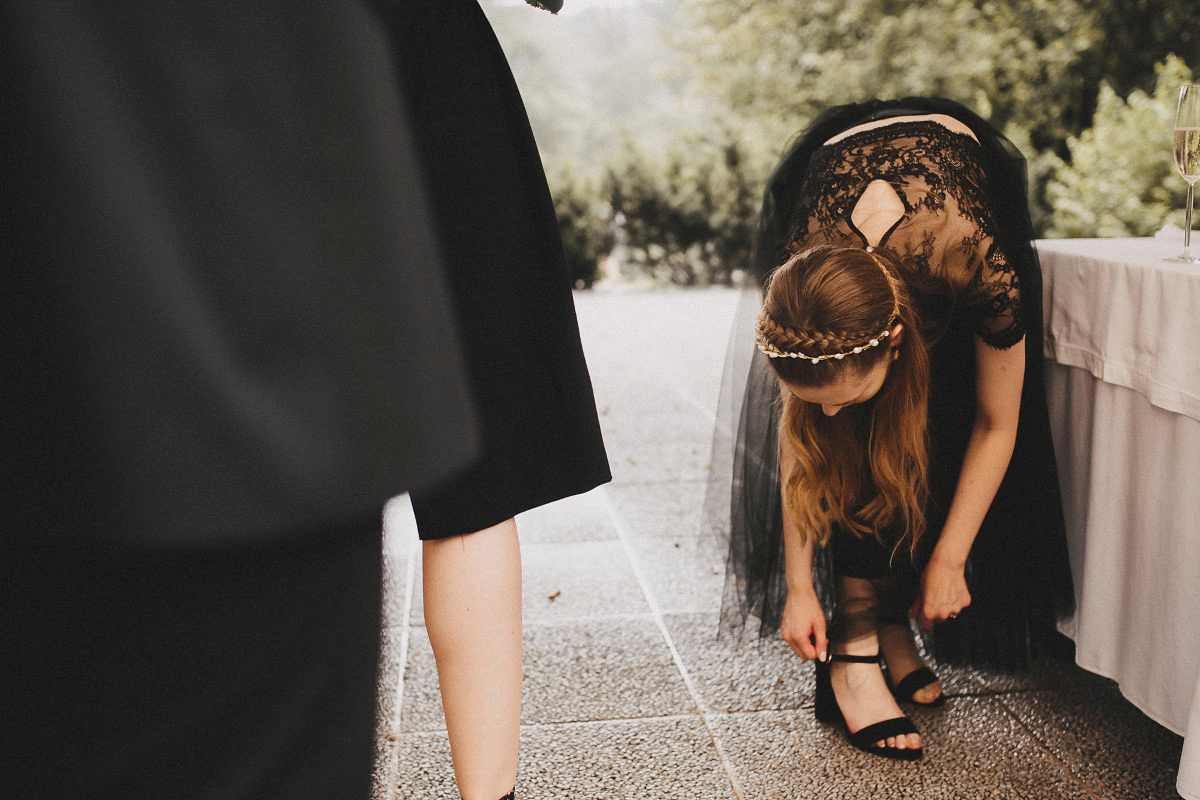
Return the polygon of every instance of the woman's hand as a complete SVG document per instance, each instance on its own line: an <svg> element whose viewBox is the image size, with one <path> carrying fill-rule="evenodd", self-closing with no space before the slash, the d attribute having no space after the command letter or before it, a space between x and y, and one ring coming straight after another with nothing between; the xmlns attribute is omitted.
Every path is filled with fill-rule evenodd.
<svg viewBox="0 0 1200 800"><path fill-rule="evenodd" d="M923 571L919 595L910 614L917 619L925 630L932 630L934 624L954 617L972 602L965 578L964 567L954 564L947 564L938 560L935 555Z"/></svg>
<svg viewBox="0 0 1200 800"><path fill-rule="evenodd" d="M789 589L783 612L780 630L780 634L798 656L807 660L826 660L828 645L826 634L826 622L824 610L812 589Z"/></svg>

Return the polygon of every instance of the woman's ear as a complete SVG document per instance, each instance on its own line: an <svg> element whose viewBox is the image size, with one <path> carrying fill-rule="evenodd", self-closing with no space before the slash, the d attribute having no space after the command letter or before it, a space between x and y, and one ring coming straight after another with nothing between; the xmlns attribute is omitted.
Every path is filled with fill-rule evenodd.
<svg viewBox="0 0 1200 800"><path fill-rule="evenodd" d="M902 343L905 332L904 323L898 322L890 329L889 338L893 347L898 346Z"/></svg>

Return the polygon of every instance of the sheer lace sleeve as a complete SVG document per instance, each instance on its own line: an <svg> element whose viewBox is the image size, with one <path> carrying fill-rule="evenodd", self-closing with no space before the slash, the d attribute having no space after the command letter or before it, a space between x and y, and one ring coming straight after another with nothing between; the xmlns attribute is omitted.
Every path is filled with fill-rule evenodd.
<svg viewBox="0 0 1200 800"><path fill-rule="evenodd" d="M1022 307L1020 282L1015 265L1010 262L1003 248L990 236L985 236L979 244L980 262L968 287L968 309L975 332L987 345L999 349L1007 349L1021 341L1027 331Z"/></svg>

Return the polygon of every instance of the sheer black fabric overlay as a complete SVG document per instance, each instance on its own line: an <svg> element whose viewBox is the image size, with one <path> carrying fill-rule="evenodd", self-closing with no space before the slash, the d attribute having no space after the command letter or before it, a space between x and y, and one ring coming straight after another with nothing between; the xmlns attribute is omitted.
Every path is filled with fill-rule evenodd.
<svg viewBox="0 0 1200 800"><path fill-rule="evenodd" d="M724 370L704 520L706 534L723 537L729 546L721 622L723 634L775 635L786 598L777 442L780 406L777 385L766 361L754 348L753 333L764 278L794 250L820 243L866 247L867 243L848 220L865 181L886 179L905 203L905 217L877 244L899 260L923 318L922 334L931 344L929 525L915 557L897 554L886 579L891 597L915 597L919 573L936 540L954 491L975 416L975 337L1002 350L1024 342L1026 369L1017 442L1007 473L973 546L966 572L973 603L955 620L938 625L925 643L940 661L1012 669L1059 644L1055 622L1073 610L1073 595L1043 381L1040 270L1032 245L1023 156L994 127L958 103L929 97L838 106L820 115L787 149L765 192L753 273L749 276L736 315ZM845 130L876 118L944 113L968 125L975 138L930 122L900 122L853 134L828 147L822 144ZM813 582L828 614L835 616L834 545L816 551Z"/></svg>

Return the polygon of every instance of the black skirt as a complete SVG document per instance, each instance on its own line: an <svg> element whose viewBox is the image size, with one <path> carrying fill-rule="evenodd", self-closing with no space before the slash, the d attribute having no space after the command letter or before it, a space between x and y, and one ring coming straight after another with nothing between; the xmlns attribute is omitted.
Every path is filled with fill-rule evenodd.
<svg viewBox="0 0 1200 800"><path fill-rule="evenodd" d="M472 468L434 490L414 494L413 503L421 539L431 539L481 530L536 506L588 490L611 479L590 380L584 360L556 216L526 112L503 52L484 14L474 0L395 4L390 20L399 74L410 108L460 334L461 344L481 428L483 456Z"/></svg>

